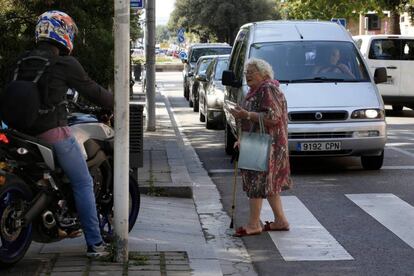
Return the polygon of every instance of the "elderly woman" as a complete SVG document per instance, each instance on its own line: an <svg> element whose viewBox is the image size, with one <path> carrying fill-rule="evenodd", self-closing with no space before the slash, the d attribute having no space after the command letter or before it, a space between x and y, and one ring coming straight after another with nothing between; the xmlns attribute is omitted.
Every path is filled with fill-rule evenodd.
<svg viewBox="0 0 414 276"><path fill-rule="evenodd" d="M269 160L269 168L267 172L262 172L242 169L241 172L243 185L243 189L249 198L250 212L248 224L237 229L234 235L238 237L259 234L263 231L289 231L289 224L283 210L280 194L282 190L290 188L291 184L289 160L288 154L287 127L287 104L284 96L279 87L279 83L273 79L273 71L271 66L263 60L259 59L249 59L245 66L245 73L247 84L250 88L249 91L241 105L231 110L232 115L236 118L243 131L250 131L252 124L257 124L256 130L258 128L259 116L261 112L264 116L264 123L266 131L273 137L273 143L271 149ZM274 215L274 222L266 222L263 229L260 220L260 215L262 204L264 197L268 200ZM236 146L240 146L237 141Z"/></svg>

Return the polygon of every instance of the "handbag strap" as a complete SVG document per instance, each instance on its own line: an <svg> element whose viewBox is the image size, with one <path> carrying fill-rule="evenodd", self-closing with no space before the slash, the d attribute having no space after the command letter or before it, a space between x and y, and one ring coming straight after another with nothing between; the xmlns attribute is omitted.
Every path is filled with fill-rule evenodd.
<svg viewBox="0 0 414 276"><path fill-rule="evenodd" d="M259 118L258 118L259 120L260 134L265 134L264 121L263 116L264 118L264 114L263 113L259 113Z"/></svg>

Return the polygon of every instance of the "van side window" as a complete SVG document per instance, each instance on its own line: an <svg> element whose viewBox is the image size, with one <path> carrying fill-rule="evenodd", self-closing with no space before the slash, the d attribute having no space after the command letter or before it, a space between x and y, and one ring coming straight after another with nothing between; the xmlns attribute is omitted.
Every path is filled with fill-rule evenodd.
<svg viewBox="0 0 414 276"><path fill-rule="evenodd" d="M403 40L402 43L402 59L405 60L414 60L414 40Z"/></svg>
<svg viewBox="0 0 414 276"><path fill-rule="evenodd" d="M394 39L376 39L372 41L371 46L369 52L369 59L390 60L399 60L400 58L400 52L401 46L400 40Z"/></svg>
<svg viewBox="0 0 414 276"><path fill-rule="evenodd" d="M236 67L236 63L241 46L242 42L241 40L237 41L236 40L236 44L232 47L234 47L234 55L232 55L232 59L230 61L229 70L232 70L234 73L234 68Z"/></svg>
<svg viewBox="0 0 414 276"><path fill-rule="evenodd" d="M241 46L240 50L236 63L234 70L235 75L237 80L242 80L243 78L244 65L246 56L246 48L247 50L246 42L243 42Z"/></svg>
<svg viewBox="0 0 414 276"><path fill-rule="evenodd" d="M360 48L361 50L362 42L363 42L362 39L357 39L356 38L355 43L359 50Z"/></svg>

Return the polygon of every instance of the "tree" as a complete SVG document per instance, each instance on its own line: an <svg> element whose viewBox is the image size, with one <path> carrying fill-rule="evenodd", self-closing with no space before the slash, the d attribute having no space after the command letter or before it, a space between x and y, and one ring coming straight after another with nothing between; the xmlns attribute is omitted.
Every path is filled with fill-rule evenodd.
<svg viewBox="0 0 414 276"><path fill-rule="evenodd" d="M200 0L177 0L175 4L175 8L170 18L168 27L173 30L181 27L185 28L188 32L196 33L202 42L218 40L218 41L232 43L241 25L250 22L272 19L276 19L280 18L273 0L243 0L245 1L233 0L224 1L218 0L212 0L208 1Z"/></svg>
<svg viewBox="0 0 414 276"><path fill-rule="evenodd" d="M113 26L114 7L113 2L105 0L90 0L86 1L80 0L0 0L0 53L1 57L0 76L0 87L4 87L7 73L18 56L24 49L30 49L34 47L34 30L38 15L48 10L54 9L63 11L69 14L74 20L79 28L79 32L75 38L73 55L77 57L91 77L93 79L104 86L111 86L113 82L114 61L113 54L114 49ZM135 31L132 35L139 35L139 24L132 25ZM137 21L140 15L131 13L131 22Z"/></svg>
<svg viewBox="0 0 414 276"><path fill-rule="evenodd" d="M282 13L291 19L314 19L329 20L332 18L336 18L343 17L350 18L358 16L361 13L365 13L368 11L375 11L381 16L385 10L390 12L390 29L392 33L398 34L400 33L399 22L399 13L404 10L409 2L414 2L413 0L353 0L339 0L335 1L329 0L288 0L283 3Z"/></svg>
<svg viewBox="0 0 414 276"><path fill-rule="evenodd" d="M156 26L156 43L162 43L168 41L169 41L170 37L170 32L167 26L165 25L160 25Z"/></svg>

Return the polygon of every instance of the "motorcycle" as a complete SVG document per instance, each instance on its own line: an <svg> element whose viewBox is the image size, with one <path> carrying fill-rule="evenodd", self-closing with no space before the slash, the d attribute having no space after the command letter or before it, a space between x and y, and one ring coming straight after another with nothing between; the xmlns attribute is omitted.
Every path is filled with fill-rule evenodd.
<svg viewBox="0 0 414 276"><path fill-rule="evenodd" d="M0 129L0 267L6 267L11 266L23 258L32 241L43 243L51 243L67 238L73 238L81 235L81 225L78 218L73 195L69 181L55 159L52 147L36 138L12 129ZM111 119L107 114L102 114L102 109L78 104L76 91L72 96L69 106L70 111L68 119L68 124L81 147L91 175L93 179L98 216L101 233L106 242L110 242L113 235L113 190L114 186L113 167L113 152L114 130L110 125ZM139 212L140 202L140 194L138 184L133 176L131 171L129 178L129 232L133 228Z"/></svg>

